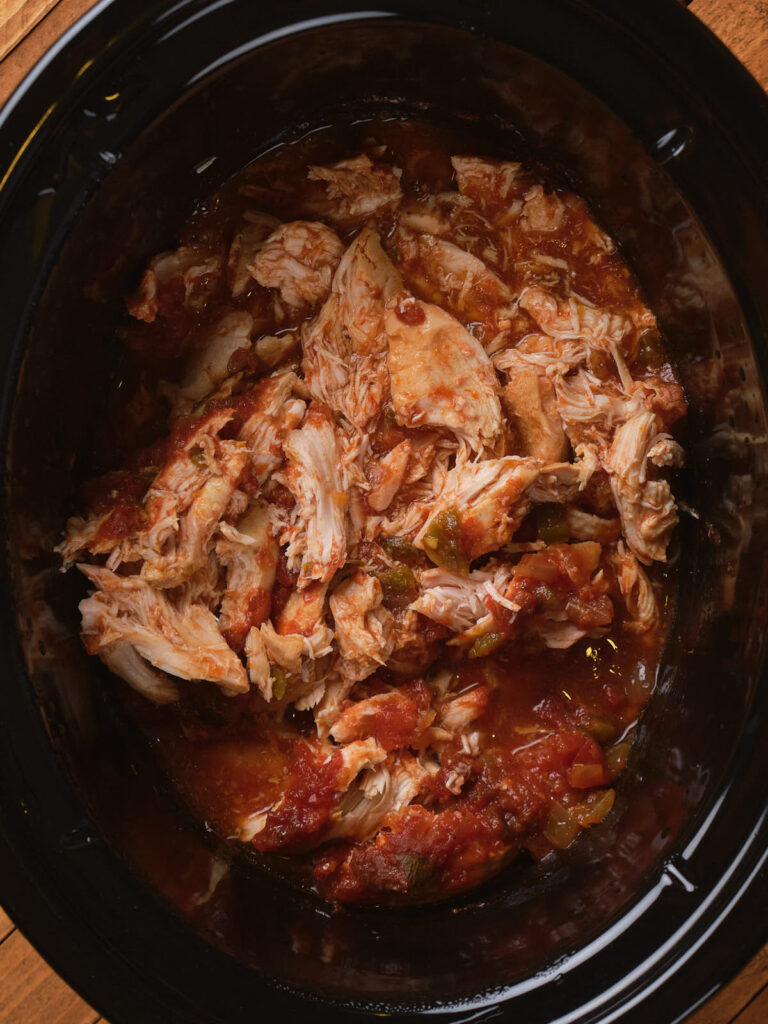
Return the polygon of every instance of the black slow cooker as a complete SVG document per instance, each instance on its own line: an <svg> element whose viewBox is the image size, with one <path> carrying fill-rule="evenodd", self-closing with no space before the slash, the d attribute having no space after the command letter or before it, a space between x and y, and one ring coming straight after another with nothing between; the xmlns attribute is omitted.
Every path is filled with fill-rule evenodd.
<svg viewBox="0 0 768 1024"><path fill-rule="evenodd" d="M0 116L0 308L2 373L3 525L1 629L5 669L0 691L0 902L56 969L114 1024L232 1024L252 1020L351 1021L384 1014L401 1020L668 1023L680 1020L734 974L768 937L768 680L763 663L768 612L766 405L764 391L768 329L768 102L754 81L702 25L674 0L464 0L402 0L371 11L344 0L181 0L162 3L102 0L38 65ZM322 126L361 118L405 116L460 121L498 148L510 139L559 169L592 204L639 277L680 368L690 404L676 566L679 596L660 676L613 814L568 850L537 865L518 863L483 888L458 899L417 908L337 910L219 842L186 812L118 705L103 666L85 656L76 633L81 582L60 573L52 550L100 443L98 427L105 395L120 384L114 326L146 257L167 246L194 206L239 168L281 141Z"/></svg>

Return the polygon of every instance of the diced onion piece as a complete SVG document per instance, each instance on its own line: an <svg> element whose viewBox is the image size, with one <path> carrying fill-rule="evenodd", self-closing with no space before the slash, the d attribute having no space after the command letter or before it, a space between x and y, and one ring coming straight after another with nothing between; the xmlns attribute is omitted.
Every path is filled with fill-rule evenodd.
<svg viewBox="0 0 768 1024"><path fill-rule="evenodd" d="M572 809L582 827L587 827L601 822L608 814L612 808L615 800L615 790L607 789L592 794L582 803Z"/></svg>
<svg viewBox="0 0 768 1024"><path fill-rule="evenodd" d="M543 832L547 840L557 849L565 849L576 837L580 830L580 825L574 814L556 801L551 808Z"/></svg>
<svg viewBox="0 0 768 1024"><path fill-rule="evenodd" d="M663 361L663 349L661 339L659 332L656 328L648 328L640 335L637 353L633 362L634 365L646 368L657 366Z"/></svg>
<svg viewBox="0 0 768 1024"><path fill-rule="evenodd" d="M607 769L612 773L617 774L622 771L626 766L631 748L631 743L627 740L614 745L605 752L605 761Z"/></svg>

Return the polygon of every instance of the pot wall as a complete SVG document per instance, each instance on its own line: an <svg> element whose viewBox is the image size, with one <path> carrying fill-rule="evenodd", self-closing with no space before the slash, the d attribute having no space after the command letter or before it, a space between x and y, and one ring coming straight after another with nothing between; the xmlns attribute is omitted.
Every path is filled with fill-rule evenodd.
<svg viewBox="0 0 768 1024"><path fill-rule="evenodd" d="M107 983L81 982L114 1022L140 1020L240 1020L253 997L271 1004L275 1013L295 1004L271 983L346 1006L407 1010L505 1003L511 1018L592 1020L596 1013L631 1004L638 986L656 1003L655 1020L671 1019L711 983L707 972L691 966L670 995L664 977L703 941L740 889L760 873L760 839L766 804L766 687L760 684L765 618L765 414L761 369L768 310L761 285L768 269L766 198L737 117L725 122L668 48L650 50L640 29L605 5L552 2L511 15L505 6L404 4L397 10L413 19L356 18L342 6L322 25L317 5L285 4L268 12L243 3L186 3L153 19L150 7L130 26L125 3L107 4L37 89L37 99L59 95L0 192L7 229L0 247L3 322L16 325L15 341L7 345L5 522L8 536L5 622L9 669L0 737L0 814L9 860L21 853L19 919L42 895L60 919L55 927L40 908L28 912L33 939L72 977L83 968L61 946L74 918L84 932L82 949L101 945ZM59 574L52 552L81 480L103 459L102 399L120 378L119 351L111 336L123 299L149 255L169 245L192 207L241 166L290 133L382 111L462 121L486 148L516 147L554 162L590 200L636 271L679 363L690 402L688 467L678 487L693 515L683 515L677 567L681 594L663 669L615 815L564 855L535 868L515 866L486 889L454 903L409 911L329 911L247 857L219 848L180 807L114 700L114 685L100 663L85 657L76 635L80 580ZM658 3L659 17L693 47L696 32L671 5ZM145 1017L113 979L144 975ZM32 88L0 130L9 141L16 123L33 123ZM748 89L720 54L720 92ZM203 908L192 905L214 870L227 876ZM741 903L749 934L757 944L765 928ZM98 55L78 79L70 72L88 52ZM283 26L312 13L313 23L287 33ZM305 1004L305 1019L324 1019L327 1011ZM14 891L1 896L14 913Z"/></svg>

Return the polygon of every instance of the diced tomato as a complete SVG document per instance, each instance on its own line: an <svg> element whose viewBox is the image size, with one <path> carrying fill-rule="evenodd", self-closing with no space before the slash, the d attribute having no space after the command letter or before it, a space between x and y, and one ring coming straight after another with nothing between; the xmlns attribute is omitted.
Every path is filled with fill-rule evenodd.
<svg viewBox="0 0 768 1024"><path fill-rule="evenodd" d="M291 762L289 782L283 797L274 810L269 813L265 827L253 840L254 847L262 852L300 847L308 842L327 825L330 813L337 799L337 779L341 764L341 754L337 751L326 759L319 761L311 745L299 740L295 745Z"/></svg>

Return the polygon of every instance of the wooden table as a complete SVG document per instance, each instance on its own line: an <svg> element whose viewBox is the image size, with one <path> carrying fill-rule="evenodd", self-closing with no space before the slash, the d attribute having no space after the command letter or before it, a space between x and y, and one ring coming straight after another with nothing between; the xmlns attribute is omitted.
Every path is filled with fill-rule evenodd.
<svg viewBox="0 0 768 1024"><path fill-rule="evenodd" d="M106 1024L103 1018L69 988L41 958L0 908L0 1024ZM0 106L4 103L16 84L66 28L94 4L96 0L0 0ZM768 0L692 0L691 10L714 30L768 91ZM687 1024L766 1024L768 1020L768 949L767 945L731 983L688 1020Z"/></svg>

